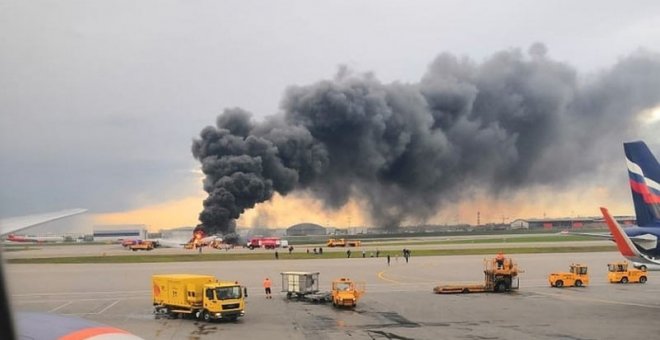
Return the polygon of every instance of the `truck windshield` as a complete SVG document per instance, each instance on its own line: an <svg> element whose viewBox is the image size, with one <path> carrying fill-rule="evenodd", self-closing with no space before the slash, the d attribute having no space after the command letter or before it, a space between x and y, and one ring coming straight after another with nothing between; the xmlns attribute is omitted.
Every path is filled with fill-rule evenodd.
<svg viewBox="0 0 660 340"><path fill-rule="evenodd" d="M216 288L216 295L218 300L236 299L241 298L242 294L240 286L233 286L231 287L222 287Z"/></svg>
<svg viewBox="0 0 660 340"><path fill-rule="evenodd" d="M335 286L335 290L340 291L347 291L351 289L351 284L349 283L336 283Z"/></svg>

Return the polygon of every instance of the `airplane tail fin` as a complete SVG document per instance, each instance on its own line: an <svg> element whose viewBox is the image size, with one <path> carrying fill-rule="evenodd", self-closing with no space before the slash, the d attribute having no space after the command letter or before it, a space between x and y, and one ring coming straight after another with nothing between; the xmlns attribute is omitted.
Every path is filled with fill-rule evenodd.
<svg viewBox="0 0 660 340"><path fill-rule="evenodd" d="M607 208L601 207L600 209L606 222L619 251L623 256L632 261L634 261L638 258L642 257L640 253L618 222L611 216Z"/></svg>
<svg viewBox="0 0 660 340"><path fill-rule="evenodd" d="M624 143L624 148L628 170L630 186L634 203L637 222L638 226L651 226L655 224L660 224L660 165L654 156L644 142L638 141L636 142Z"/></svg>

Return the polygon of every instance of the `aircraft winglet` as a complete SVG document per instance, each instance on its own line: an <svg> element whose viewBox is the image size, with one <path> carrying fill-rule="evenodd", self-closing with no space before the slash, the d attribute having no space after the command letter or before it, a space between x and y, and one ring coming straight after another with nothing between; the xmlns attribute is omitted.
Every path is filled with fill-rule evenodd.
<svg viewBox="0 0 660 340"><path fill-rule="evenodd" d="M611 216L607 208L601 207L600 209L611 233L614 240L619 250L623 256L630 259L633 258L641 257L641 255L633 243L616 220Z"/></svg>

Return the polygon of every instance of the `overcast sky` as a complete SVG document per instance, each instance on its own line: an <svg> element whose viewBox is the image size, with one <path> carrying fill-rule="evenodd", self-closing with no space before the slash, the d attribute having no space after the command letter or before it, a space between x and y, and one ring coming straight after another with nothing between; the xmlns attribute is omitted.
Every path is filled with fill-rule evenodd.
<svg viewBox="0 0 660 340"><path fill-rule="evenodd" d="M190 152L192 139L226 107L242 107L260 117L277 113L284 90L291 85L305 85L334 76L340 64L361 72L371 71L383 82L418 82L437 54L445 52L468 57L478 62L501 50L516 48L526 51L535 41L546 44L549 58L573 65L583 76L598 72L642 47L660 53L660 1L560 1L542 2L520 1L194 1L1 1L0 9L0 217L77 207L99 212L119 211L189 196L202 190L195 172L199 165Z"/></svg>

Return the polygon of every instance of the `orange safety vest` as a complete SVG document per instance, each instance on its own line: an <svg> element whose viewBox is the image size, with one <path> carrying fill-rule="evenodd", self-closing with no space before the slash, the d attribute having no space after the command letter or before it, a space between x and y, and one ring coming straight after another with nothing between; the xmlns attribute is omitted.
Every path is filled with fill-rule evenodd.
<svg viewBox="0 0 660 340"><path fill-rule="evenodd" d="M265 279L267 280L264 280L263 285L264 288L271 288L271 281L269 279Z"/></svg>

